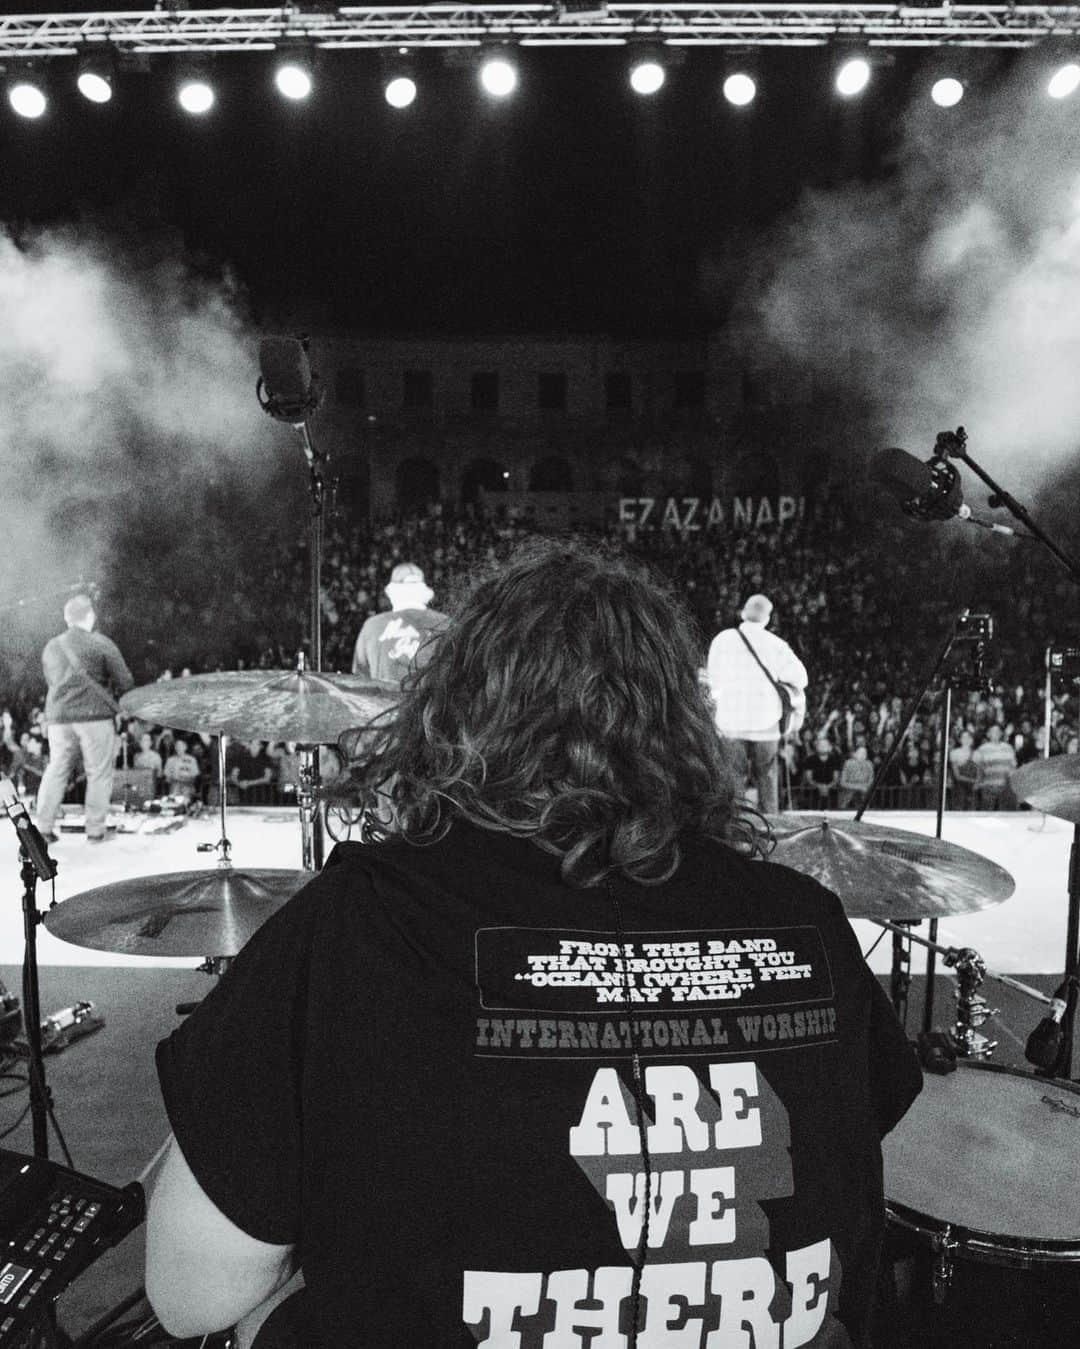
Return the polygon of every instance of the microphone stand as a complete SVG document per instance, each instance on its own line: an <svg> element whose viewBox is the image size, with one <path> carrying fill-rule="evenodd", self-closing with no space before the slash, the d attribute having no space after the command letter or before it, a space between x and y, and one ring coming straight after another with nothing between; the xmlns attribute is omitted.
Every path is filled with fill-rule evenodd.
<svg viewBox="0 0 1080 1349"><path fill-rule="evenodd" d="M57 872L57 865L48 852L44 840L26 816L23 822L13 820L20 840L20 875L23 887L22 905L24 933L23 990L24 1017L27 1045L29 1094L34 1156L48 1160L48 1115L51 1103L46 1085L41 1034L41 1019L36 937L41 915L37 909L36 892L39 879L52 880Z"/></svg>
<svg viewBox="0 0 1080 1349"><path fill-rule="evenodd" d="M322 671L321 611L321 588L325 519L325 482L322 471L323 457L314 449L307 421L296 424L309 468L309 490L311 501L310 555L310 622L312 667L317 674ZM302 840L302 864L305 869L320 871L324 860L324 822L317 795L320 781L319 760L319 746L313 745L301 751L301 782L300 805ZM301 656L300 671L304 668Z"/></svg>
<svg viewBox="0 0 1080 1349"><path fill-rule="evenodd" d="M913 702L903 726L897 735L891 750L879 766L867 795L854 816L856 822L861 821L894 761L898 756L917 713L944 668L952 650L960 624L970 611L965 607L938 654L917 697ZM893 929L890 998L899 1019L906 1024L911 978L911 946ZM941 839L946 795L948 763L948 733L951 716L951 680L946 677L942 729L942 765L939 777L936 829L935 837ZM923 1020L925 1029L930 1029L933 1012L933 984L936 953L933 947L927 947L927 980ZM930 921L930 942L937 942L937 919Z"/></svg>
<svg viewBox="0 0 1080 1349"><path fill-rule="evenodd" d="M1064 972L1066 978L1072 976L1063 1021L1063 1048L1054 1070L1059 1076L1068 1077L1071 1071L1073 1039L1078 1000L1077 976L1080 972L1080 825L1075 825L1070 860ZM967 452L967 431L962 425L954 432L941 432L937 437L935 452L951 456L966 464L991 491L991 507L1002 506L1036 538L1065 570L1071 580L1080 585L1080 565L1045 533L1021 504L995 481Z"/></svg>

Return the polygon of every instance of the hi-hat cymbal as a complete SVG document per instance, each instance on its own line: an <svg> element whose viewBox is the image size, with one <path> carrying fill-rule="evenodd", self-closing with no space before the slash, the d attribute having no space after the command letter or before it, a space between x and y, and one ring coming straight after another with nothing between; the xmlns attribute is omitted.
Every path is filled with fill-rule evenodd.
<svg viewBox="0 0 1080 1349"><path fill-rule="evenodd" d="M1009 777L1010 787L1017 798L1048 814L1075 824L1080 823L1080 753L1035 760L1012 772Z"/></svg>
<svg viewBox="0 0 1080 1349"><path fill-rule="evenodd" d="M236 955L257 929L312 877L313 872L263 869L245 870L228 867L135 878L92 889L71 897L44 914L45 925L52 935L79 946L119 953L179 957L223 957Z"/></svg>
<svg viewBox="0 0 1080 1349"><path fill-rule="evenodd" d="M767 817L778 843L770 858L811 876L838 894L849 918L900 920L936 919L976 911L1005 901L1015 890L1014 878L1003 868L971 850L938 839L877 824L794 813Z"/></svg>
<svg viewBox="0 0 1080 1349"><path fill-rule="evenodd" d="M305 745L333 744L344 731L364 724L395 705L401 694L397 685L360 676L299 671L254 670L186 676L132 689L119 702L124 714L173 729L224 735L243 740L289 741Z"/></svg>

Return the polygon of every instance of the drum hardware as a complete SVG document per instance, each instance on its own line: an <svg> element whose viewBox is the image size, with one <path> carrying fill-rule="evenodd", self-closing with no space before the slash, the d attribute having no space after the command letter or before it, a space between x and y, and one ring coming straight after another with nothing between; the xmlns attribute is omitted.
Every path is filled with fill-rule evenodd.
<svg viewBox="0 0 1080 1349"><path fill-rule="evenodd" d="M983 1057L991 1054L999 1042L989 1039L978 1030L990 1016L996 1015L999 1009L990 1007L979 991L985 976L985 964L977 952L970 948L962 948L953 960L950 954L944 957L945 965L956 967L957 977L956 999L957 1005L957 1018L953 1033L959 1055L967 1057Z"/></svg>
<svg viewBox="0 0 1080 1349"><path fill-rule="evenodd" d="M987 977L1004 984L1045 1005L1052 1006L1053 998L1013 977L988 968L979 953L971 948L946 947L938 944L935 950L946 966L957 970L957 1020L950 1034L958 1056L968 1058L990 1055L997 1044L978 1033L978 1029L989 1017L997 1014L998 1009L990 1007L978 992ZM928 947L930 942L903 925L879 919L871 919L878 925L892 932L904 940Z"/></svg>
<svg viewBox="0 0 1080 1349"><path fill-rule="evenodd" d="M943 1305L952 1282L954 1254L960 1243L953 1237L951 1228L947 1225L940 1234L935 1234L932 1240L933 1259L932 1272L932 1293L935 1304L939 1306Z"/></svg>

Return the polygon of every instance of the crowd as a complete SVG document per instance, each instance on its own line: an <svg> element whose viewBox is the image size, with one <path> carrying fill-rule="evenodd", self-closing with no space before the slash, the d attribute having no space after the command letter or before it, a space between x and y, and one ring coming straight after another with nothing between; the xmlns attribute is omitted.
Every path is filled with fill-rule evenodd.
<svg viewBox="0 0 1080 1349"><path fill-rule="evenodd" d="M997 631L979 661L974 641L956 644L951 662L952 714L945 749L952 807L989 808L1011 804L1006 779L1011 769L1043 754L1046 741L1043 660L1047 642L1080 644L1080 634L1053 625L1073 610L1066 582L1037 549L1018 540L999 545L976 531L876 521L870 536L853 526L850 505L832 497L812 503L803 518L763 532L632 531L612 519L607 529L673 581L697 619L704 653L714 632L733 623L748 593L767 592L774 605L771 629L791 645L810 671L805 722L782 746L781 804L795 808L856 806L864 799L961 608L985 609L993 615ZM383 590L394 566L407 560L421 567L440 609L452 607L454 591L477 567L503 556L530 530L529 521L504 512L451 511L435 506L417 514L370 524L332 521L327 529L322 600L324 668L348 671L358 631L368 617L387 606ZM209 800L216 791L216 750L206 736L178 736L165 728L130 725L118 742L118 766L141 771L139 791ZM922 807L934 802L943 754L940 687L923 700L902 746L875 793L875 805ZM3 720L0 765L32 797L47 761L41 687L25 680L0 692ZM237 801L286 802L295 799L297 763L289 745L259 745L229 746L230 791ZM291 633L279 641L235 647L222 632L216 653L192 649L186 669L278 668L292 663ZM269 567L275 610L297 629L305 612L308 562L302 540ZM1076 682L1054 686L1050 715L1050 753L1080 751ZM132 661L139 683L170 674ZM273 631L273 614L267 614L258 630Z"/></svg>

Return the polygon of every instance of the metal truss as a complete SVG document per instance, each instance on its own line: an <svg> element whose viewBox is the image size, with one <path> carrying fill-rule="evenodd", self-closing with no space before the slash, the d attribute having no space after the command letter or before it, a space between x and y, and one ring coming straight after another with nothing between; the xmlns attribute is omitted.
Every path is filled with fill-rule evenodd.
<svg viewBox="0 0 1080 1349"><path fill-rule="evenodd" d="M623 4L572 0L556 5L505 4L255 9L185 9L182 0L167 0L159 10L0 16L0 59L73 56L108 44L118 53L153 54L266 50L303 42L322 48L475 47L491 41L533 46L621 45L641 39L673 45L819 46L837 39L860 40L875 46L908 47L951 45L978 47L1029 47L1049 37L1080 36L1080 5L966 4L923 7L876 4Z"/></svg>

